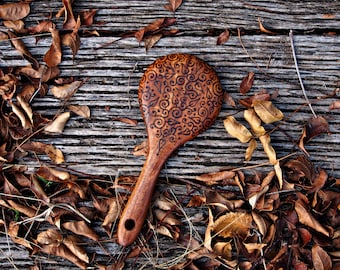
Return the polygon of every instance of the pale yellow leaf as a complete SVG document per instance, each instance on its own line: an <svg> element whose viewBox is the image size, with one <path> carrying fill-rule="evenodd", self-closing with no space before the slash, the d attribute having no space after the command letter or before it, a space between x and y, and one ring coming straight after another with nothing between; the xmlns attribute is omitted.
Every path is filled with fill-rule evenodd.
<svg viewBox="0 0 340 270"><path fill-rule="evenodd" d="M271 101L266 101L260 100L262 101L255 101L254 104L254 109L256 113L260 118L263 122L267 124L275 122L283 119L284 116L282 112L277 108L273 105Z"/></svg>
<svg viewBox="0 0 340 270"><path fill-rule="evenodd" d="M258 250L259 251L263 249L263 248L267 246L267 244L263 243L243 243L243 244L247 250L247 252L251 254L252 253Z"/></svg>
<svg viewBox="0 0 340 270"><path fill-rule="evenodd" d="M65 126L70 116L70 112L65 112L61 114L56 118L56 119L45 126L44 131L44 132L49 133L62 133Z"/></svg>
<svg viewBox="0 0 340 270"><path fill-rule="evenodd" d="M261 142L263 146L264 150L266 154L269 159L269 162L274 165L275 164L277 163L276 154L275 150L274 149L271 145L271 140L269 134L265 134L267 135L260 136L259 139Z"/></svg>
<svg viewBox="0 0 340 270"><path fill-rule="evenodd" d="M274 164L274 168L278 181L280 190L281 188L282 190L283 182L283 176L282 169L281 169L279 161L278 161Z"/></svg>
<svg viewBox="0 0 340 270"><path fill-rule="evenodd" d="M229 116L224 120L224 124L225 128L230 135L236 138L243 143L245 143L249 141L252 137L252 135L250 131L243 125L238 122L233 116Z"/></svg>
<svg viewBox="0 0 340 270"><path fill-rule="evenodd" d="M258 137L263 135L267 132L266 131L262 125L261 127L261 120L257 115L254 110L255 109L249 109L244 111L244 116L245 120L249 123L254 134Z"/></svg>
<svg viewBox="0 0 340 270"><path fill-rule="evenodd" d="M45 150L46 154L49 156L51 160L57 164L63 163L65 161L64 158L63 154L61 150L56 148L52 145L46 145Z"/></svg>
<svg viewBox="0 0 340 270"><path fill-rule="evenodd" d="M17 98L17 99L20 104L22 108L25 112L30 121L30 122L33 126L33 113L32 109L29 104L29 103L25 101L22 97L18 95Z"/></svg>
<svg viewBox="0 0 340 270"><path fill-rule="evenodd" d="M249 144L246 150L245 155L245 160L247 161L251 160L252 156L252 155L256 149L257 147L257 143L255 139L251 139L249 142Z"/></svg>

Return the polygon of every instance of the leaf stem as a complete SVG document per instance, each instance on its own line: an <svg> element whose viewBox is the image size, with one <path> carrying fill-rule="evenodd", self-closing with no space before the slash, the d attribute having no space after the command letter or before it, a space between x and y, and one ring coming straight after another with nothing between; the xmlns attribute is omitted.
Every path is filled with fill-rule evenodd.
<svg viewBox="0 0 340 270"><path fill-rule="evenodd" d="M303 94L308 105L315 119L317 116L313 109L311 104L306 93L302 79L300 73L297 61L294 44L293 32L294 31L290 30L289 35L292 52L293 57L296 71L300 84Z"/></svg>

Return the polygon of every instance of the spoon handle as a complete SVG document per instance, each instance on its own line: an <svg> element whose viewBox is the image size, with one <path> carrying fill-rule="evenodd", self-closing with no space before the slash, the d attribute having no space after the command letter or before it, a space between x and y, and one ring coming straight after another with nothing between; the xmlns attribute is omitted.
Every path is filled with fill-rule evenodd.
<svg viewBox="0 0 340 270"><path fill-rule="evenodd" d="M165 161L165 159L157 155L153 155L150 151L144 164L143 168L131 195L125 208L120 219L118 227L118 243L123 246L127 246L131 244L137 237L141 230L145 220L153 193L157 180L160 171Z"/></svg>

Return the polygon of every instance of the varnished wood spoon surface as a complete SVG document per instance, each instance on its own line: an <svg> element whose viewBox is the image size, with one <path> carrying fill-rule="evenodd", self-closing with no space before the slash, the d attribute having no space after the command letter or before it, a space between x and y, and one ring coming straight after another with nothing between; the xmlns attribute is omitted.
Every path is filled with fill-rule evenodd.
<svg viewBox="0 0 340 270"><path fill-rule="evenodd" d="M138 95L141 111L147 130L149 149L147 157L140 175L121 217L118 228L118 241L120 245L126 246L132 243L137 237L144 223L158 176L167 158L180 146L192 139L211 126L218 115L222 104L223 91L217 75L211 67L199 58L188 54L171 54L158 59L147 68L140 82Z"/></svg>

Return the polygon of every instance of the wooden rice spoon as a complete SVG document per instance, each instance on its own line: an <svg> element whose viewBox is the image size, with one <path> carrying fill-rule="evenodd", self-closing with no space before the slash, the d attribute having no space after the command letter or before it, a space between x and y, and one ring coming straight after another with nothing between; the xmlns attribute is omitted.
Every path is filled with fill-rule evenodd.
<svg viewBox="0 0 340 270"><path fill-rule="evenodd" d="M125 246L129 245L137 238L145 220L158 176L167 158L180 146L192 139L211 126L218 115L222 104L223 91L218 77L213 69L203 61L193 55L185 54L172 54L160 58L148 67L140 82L138 95L141 111L147 130L149 151L141 173L121 217L118 228L118 241L120 245Z"/></svg>

